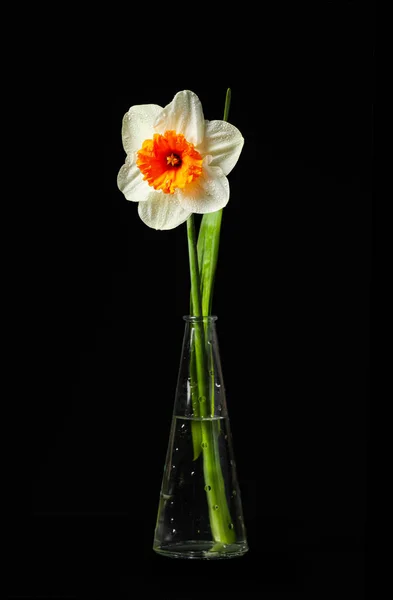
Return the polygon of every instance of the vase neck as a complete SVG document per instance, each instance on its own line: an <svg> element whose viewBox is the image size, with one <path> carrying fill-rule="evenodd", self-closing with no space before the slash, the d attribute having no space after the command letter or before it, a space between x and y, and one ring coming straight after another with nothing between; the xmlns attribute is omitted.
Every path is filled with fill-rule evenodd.
<svg viewBox="0 0 393 600"><path fill-rule="evenodd" d="M188 316L184 318L185 326L174 412L179 416L190 418L217 418L226 416L226 401L219 349L215 323L218 318L215 316L200 317Z"/></svg>
<svg viewBox="0 0 393 600"><path fill-rule="evenodd" d="M188 315L184 315L182 319L188 323L198 323L202 322L206 324L207 323L214 323L219 318L215 315L199 316Z"/></svg>

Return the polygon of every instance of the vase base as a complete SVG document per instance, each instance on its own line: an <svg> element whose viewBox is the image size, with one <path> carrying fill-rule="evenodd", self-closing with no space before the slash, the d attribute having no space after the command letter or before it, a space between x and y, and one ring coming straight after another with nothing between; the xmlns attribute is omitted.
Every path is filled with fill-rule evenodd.
<svg viewBox="0 0 393 600"><path fill-rule="evenodd" d="M199 541L189 540L189 541L156 545L153 546L153 550L157 553L170 558L191 559L226 559L239 557L245 554L249 549L246 542L231 544L216 543L209 541Z"/></svg>

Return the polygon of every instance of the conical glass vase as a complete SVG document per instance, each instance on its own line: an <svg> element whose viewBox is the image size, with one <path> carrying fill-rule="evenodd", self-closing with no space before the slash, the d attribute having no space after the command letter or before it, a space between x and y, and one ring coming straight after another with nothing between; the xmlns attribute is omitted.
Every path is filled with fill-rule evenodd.
<svg viewBox="0 0 393 600"><path fill-rule="evenodd" d="M246 553L248 548L229 420L216 331L216 316L202 317L186 316L183 344L170 434L160 496L153 548L157 553L174 558L214 559L238 557Z"/></svg>

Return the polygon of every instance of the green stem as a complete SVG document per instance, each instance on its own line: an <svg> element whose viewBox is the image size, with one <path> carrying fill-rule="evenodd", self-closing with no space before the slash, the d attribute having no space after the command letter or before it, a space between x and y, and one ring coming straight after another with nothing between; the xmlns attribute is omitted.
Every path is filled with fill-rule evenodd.
<svg viewBox="0 0 393 600"><path fill-rule="evenodd" d="M202 316L201 311L200 284L200 278L199 271L196 239L194 217L192 213L187 221L187 232L189 257L191 284L191 297L193 309L193 316Z"/></svg>
<svg viewBox="0 0 393 600"><path fill-rule="evenodd" d="M213 537L216 543L229 544L235 540L235 535L232 529L231 520L225 492L225 484L221 469L218 442L219 431L218 422L209 418L213 416L210 405L208 402L209 394L207 374L208 370L208 361L207 348L205 342L205 330L202 309L199 271L196 239L193 215L187 220L187 229L191 282L191 298L194 316L199 317L192 325L192 336L194 353L199 414L200 422L193 422L194 460L200 455L195 446L196 442L200 443L203 454L203 463L206 495L209 511L210 523ZM192 378L194 369L192 368L190 373Z"/></svg>
<svg viewBox="0 0 393 600"><path fill-rule="evenodd" d="M200 278L198 264L198 258L196 252L196 239L194 217L192 213L187 221L187 233L190 269L191 285L190 314L194 316L201 316L202 311L201 307ZM203 389L203 374L204 370L203 365L203 354L201 357L201 352L204 346L199 341L195 343L191 342L190 375L193 384L191 388L193 412L196 417L201 417L199 399L199 394L206 396L199 384L200 381ZM197 421L192 421L191 426L192 430L193 450L194 461L197 460L202 450L202 432L200 423ZM204 327L201 325L196 327L200 338L199 330ZM197 387L193 382L198 382Z"/></svg>
<svg viewBox="0 0 393 600"><path fill-rule="evenodd" d="M191 283L191 294L194 316L198 317L202 317L202 309L200 289L200 280L198 262L196 237L195 230L194 217L192 213L187 221L187 229L189 256ZM203 321L196 321L194 332L195 338L194 342L196 367L199 394L201 411L200 416L202 416L203 408L202 404L206 403L207 393L206 370L206 363L204 350L205 348L205 339Z"/></svg>
<svg viewBox="0 0 393 600"><path fill-rule="evenodd" d="M223 120L225 121L229 120L228 119L229 112L231 100L231 90L232 89L228 88L226 93L226 97L224 109L224 113Z"/></svg>

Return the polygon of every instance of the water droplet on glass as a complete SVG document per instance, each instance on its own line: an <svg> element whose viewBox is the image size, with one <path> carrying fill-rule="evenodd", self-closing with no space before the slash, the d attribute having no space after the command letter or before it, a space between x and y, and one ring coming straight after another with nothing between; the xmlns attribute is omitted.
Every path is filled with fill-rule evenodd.
<svg viewBox="0 0 393 600"><path fill-rule="evenodd" d="M206 490L204 491L211 491L211 489L212 489L210 485L206 485L204 489Z"/></svg>
<svg viewBox="0 0 393 600"><path fill-rule="evenodd" d="M180 449L177 447L176 446L175 451L178 451Z"/></svg>
<svg viewBox="0 0 393 600"><path fill-rule="evenodd" d="M174 520L173 516L170 520L170 522L173 522Z"/></svg>
<svg viewBox="0 0 393 600"><path fill-rule="evenodd" d="M191 475L192 477L195 473L195 471L191 471Z"/></svg>
<svg viewBox="0 0 393 600"><path fill-rule="evenodd" d="M176 533L176 529L173 529L172 532L173 534Z"/></svg>
<svg viewBox="0 0 393 600"><path fill-rule="evenodd" d="M217 383L215 384L217 388L220 388L221 386L222 385Z"/></svg>
<svg viewBox="0 0 393 600"><path fill-rule="evenodd" d="M227 440L228 439L228 435L225 435L224 439Z"/></svg>
<svg viewBox="0 0 393 600"><path fill-rule="evenodd" d="M235 490L233 490L232 494L234 498L237 494L237 491Z"/></svg>

